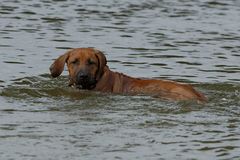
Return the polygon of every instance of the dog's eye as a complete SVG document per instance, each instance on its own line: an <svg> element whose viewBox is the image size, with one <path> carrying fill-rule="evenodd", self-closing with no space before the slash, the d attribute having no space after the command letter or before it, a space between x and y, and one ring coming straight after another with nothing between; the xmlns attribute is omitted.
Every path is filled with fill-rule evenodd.
<svg viewBox="0 0 240 160"><path fill-rule="evenodd" d="M95 62L93 60L89 59L88 62L89 65L95 64Z"/></svg>
<svg viewBox="0 0 240 160"><path fill-rule="evenodd" d="M80 62L78 61L80 60L76 59L72 61L71 64L78 64Z"/></svg>

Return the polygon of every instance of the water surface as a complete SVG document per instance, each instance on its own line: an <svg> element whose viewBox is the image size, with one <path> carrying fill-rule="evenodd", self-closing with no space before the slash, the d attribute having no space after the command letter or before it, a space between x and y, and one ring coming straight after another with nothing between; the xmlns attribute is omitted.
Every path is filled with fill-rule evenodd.
<svg viewBox="0 0 240 160"><path fill-rule="evenodd" d="M240 12L240 3L236 0L223 1L219 2L210 0L188 1L177 0L171 1L163 0L101 1L95 0L79 1L75 0L13 1L1 0L0 5L0 159L7 159L89 159L233 159L240 159L240 153L240 64L240 24L239 20ZM48 69L53 60L70 48L76 47L95 47L105 52L108 61L108 65L112 70L121 72L136 77L161 78L190 83L196 88L208 96L209 102L203 106L190 102L174 102L164 101L147 96L130 96L106 94L88 91L81 91L67 87L67 71L61 77L54 79L50 77Z"/></svg>

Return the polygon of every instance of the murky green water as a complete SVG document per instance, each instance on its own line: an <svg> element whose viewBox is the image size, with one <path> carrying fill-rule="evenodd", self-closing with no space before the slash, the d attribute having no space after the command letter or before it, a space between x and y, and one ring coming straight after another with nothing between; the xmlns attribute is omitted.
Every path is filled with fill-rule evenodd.
<svg viewBox="0 0 240 160"><path fill-rule="evenodd" d="M163 0L102 1L94 0L81 1L73 0L46 0L42 1L24 0L1 0L0 5L0 159L6 160L15 159L53 160L58 159L132 159L235 159L240 159L240 30L240 4L239 0L219 1L207 0L189 1L175 0L171 1ZM196 88L208 96L209 102L204 105L199 105L189 102L175 102L163 101L146 96L129 96L105 94L87 91L81 91L67 87L67 72L57 79L50 78L48 68L54 59L68 49L76 47L95 47L105 52L109 67L113 70L137 77L143 77L164 78L192 83Z"/></svg>

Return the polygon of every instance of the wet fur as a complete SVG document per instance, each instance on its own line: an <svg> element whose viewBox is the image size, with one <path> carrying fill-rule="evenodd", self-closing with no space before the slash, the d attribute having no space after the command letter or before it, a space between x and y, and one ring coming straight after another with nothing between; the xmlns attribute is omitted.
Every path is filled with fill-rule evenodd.
<svg viewBox="0 0 240 160"><path fill-rule="evenodd" d="M143 79L135 78L125 75L121 73L111 71L106 64L107 64L106 58L102 52L98 50L91 48L77 48L69 51L64 54L55 60L53 64L51 65L50 70L52 76L55 77L59 76L62 72L64 68L64 64L67 63L70 79L70 85L78 86L78 82L76 79L76 74L83 70L87 72L95 80L94 84L91 84L92 87L84 87L87 89L96 91L116 93L123 94L135 95L140 94L151 95L155 97L172 100L194 100L201 103L206 101L207 99L204 95L194 89L191 85L168 80L150 79ZM71 59L78 59L80 63L78 67L71 67ZM88 62L90 58L94 61L94 65L89 65ZM83 83L79 85L84 85Z"/></svg>

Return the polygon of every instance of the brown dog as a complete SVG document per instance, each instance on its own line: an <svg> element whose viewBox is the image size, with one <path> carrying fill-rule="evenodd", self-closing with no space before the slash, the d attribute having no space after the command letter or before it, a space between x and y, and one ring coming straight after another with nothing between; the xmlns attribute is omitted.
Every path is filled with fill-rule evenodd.
<svg viewBox="0 0 240 160"><path fill-rule="evenodd" d="M91 48L77 48L69 51L62 55L54 61L50 68L51 74L53 77L57 77L63 72L65 63L67 63L70 78L69 85L71 86L73 85L81 89L85 89L97 91L117 93L130 94L130 95L143 94L151 95L165 99L180 100L195 100L199 102L203 102L206 101L206 97L202 94L198 92L190 85L167 80L142 79L134 78L125 75L121 73L111 71L106 64L107 63L106 58L102 52L98 50Z"/></svg>

